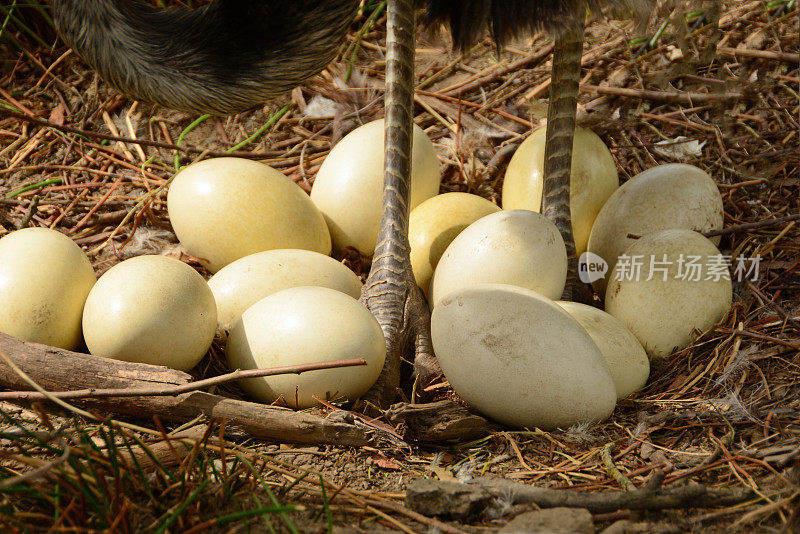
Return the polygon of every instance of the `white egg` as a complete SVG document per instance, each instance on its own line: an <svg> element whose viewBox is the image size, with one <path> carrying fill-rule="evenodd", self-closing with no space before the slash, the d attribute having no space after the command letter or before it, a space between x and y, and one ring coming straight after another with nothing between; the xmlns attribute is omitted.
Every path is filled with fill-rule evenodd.
<svg viewBox="0 0 800 534"><path fill-rule="evenodd" d="M574 137L570 181L570 203L571 219L576 249L578 256L586 250L590 233L596 217L606 201L619 186L619 179L611 152L596 133L577 126ZM502 204L504 209L525 209L540 212L542 198L545 140L546 128L540 128L531 134L518 148L509 162L505 175L502 192Z"/></svg>
<svg viewBox="0 0 800 534"><path fill-rule="evenodd" d="M292 249L266 251L243 257L218 271L207 283L214 295L217 306L218 330L228 331L246 309L270 294L292 287L305 286L317 286L326 287L340 291L356 299L360 297L362 284L359 278L347 267L330 257L316 252Z"/></svg>
<svg viewBox="0 0 800 534"><path fill-rule="evenodd" d="M311 198L324 215L330 230L334 249L341 250L346 247L352 247L367 255L371 255L375 248L383 203L384 123L382 119L365 124L351 132L332 149L317 173L311 193ZM412 172L409 211L413 209L422 202L438 193L440 181L439 165L433 145L423 130L414 124L413 131Z"/></svg>
<svg viewBox="0 0 800 534"><path fill-rule="evenodd" d="M568 427L578 423L602 420L613 411L617 395L609 368L598 347L580 324L554 302L533 291L513 286L490 284L464 288L450 293L434 308L431 325L433 347L444 374L457 394L472 406L490 418L512 427L549 430Z"/></svg>
<svg viewBox="0 0 800 534"><path fill-rule="evenodd" d="M723 204L718 188L711 177L701 169L687 164L667 164L651 168L633 177L612 194L597 216L589 239L588 250L606 260L611 273L618 257L639 238L660 230L683 228L703 232L723 228ZM608 278L602 278L593 285L601 294L605 289ZM711 240L719 244L719 236Z"/></svg>
<svg viewBox="0 0 800 534"><path fill-rule="evenodd" d="M447 248L438 263L430 285L430 303L435 307L439 301L452 291L475 285L491 283L508 284L532 289L551 299L560 299L565 286L567 265L566 247L556 226L541 214L526 210L503 210L486 216L473 223L459 234Z"/></svg>
<svg viewBox="0 0 800 534"><path fill-rule="evenodd" d="M168 193L168 210L173 228L182 245L192 254L206 260L209 271L214 272L244 256L270 249L305 249L327 254L331 252L330 235L322 215L302 189L278 171L264 164L245 159L226 157L206 160L187 166L175 176Z"/></svg>
<svg viewBox="0 0 800 534"><path fill-rule="evenodd" d="M291 407L301 409L318 405L315 396L323 400L355 400L373 385L382 370L385 358L385 341L378 322L368 310L354 298L332 289L321 287L295 287L275 293L261 300L246 310L232 328L227 342L226 355L230 369L249 369L279 367L362 357L368 365L311 371L300 374L281 375L241 380L240 385L255 399L269 404L281 397Z"/></svg>
<svg viewBox="0 0 800 534"><path fill-rule="evenodd" d="M42 228L27 228L8 234L0 240L0 331L21 339L71 350L79 344L81 336L81 316L85 300L96 280L95 274L90 262L79 246L66 236L54 230Z"/></svg>
<svg viewBox="0 0 800 534"><path fill-rule="evenodd" d="M200 361L210 346L214 336L216 324L216 307L213 295L204 279L189 266L173 258L146 254L126 260L109 269L98 281L87 299L83 314L83 331L87 346L93 355L120 360L151 364L187 371Z"/></svg>
<svg viewBox="0 0 800 534"><path fill-rule="evenodd" d="M559 305L584 327L602 353L610 369L617 393L617 398L621 399L642 388L645 384L649 376L650 368L649 360L645 351L634 335L617 319L604 311L581 303L564 301L556 301Z"/></svg>
<svg viewBox="0 0 800 534"><path fill-rule="evenodd" d="M726 261L712 242L700 234L691 230L673 229L649 234L628 247L617 263L606 292L606 311L621 321L637 338L651 358L665 357L677 349L685 348L692 340L694 330L705 331L723 318L732 304L732 286Z"/></svg>
<svg viewBox="0 0 800 534"><path fill-rule="evenodd" d="M456 236L468 226L485 215L499 211L500 208L488 200L473 194L452 192L435 196L423 202L412 211L409 218L410 259L416 282L427 295L431 278L438 262L445 250Z"/></svg>

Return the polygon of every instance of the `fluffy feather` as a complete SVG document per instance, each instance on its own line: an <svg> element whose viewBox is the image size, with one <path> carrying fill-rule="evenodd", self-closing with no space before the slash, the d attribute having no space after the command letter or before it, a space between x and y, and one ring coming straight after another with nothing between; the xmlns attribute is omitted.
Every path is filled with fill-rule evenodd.
<svg viewBox="0 0 800 534"><path fill-rule="evenodd" d="M199 9L178 8L158 9L141 0L53 0L52 6L55 23L62 38L110 84L131 97L186 111L226 114L250 108L288 91L319 72L335 57L357 6L358 0L215 0Z"/></svg>
<svg viewBox="0 0 800 534"><path fill-rule="evenodd" d="M639 18L646 15L646 7L653 4L655 0L425 0L426 17L429 24L443 23L449 25L455 47L463 50L467 49L488 29L494 40L499 45L518 37L544 29L552 33L557 33L564 27L566 22L586 6L593 10L599 10L607 8L628 10Z"/></svg>
<svg viewBox="0 0 800 534"><path fill-rule="evenodd" d="M322 70L336 56L359 0L215 0L199 9L156 9L143 0L52 0L54 19L60 34L106 81L128 96L182 110L223 114L238 112L260 104L291 89ZM585 1L594 9L605 6L644 5L653 0L417 0L429 23L444 22L450 24L455 45L463 49L482 36L487 26L498 43L541 28L557 31Z"/></svg>

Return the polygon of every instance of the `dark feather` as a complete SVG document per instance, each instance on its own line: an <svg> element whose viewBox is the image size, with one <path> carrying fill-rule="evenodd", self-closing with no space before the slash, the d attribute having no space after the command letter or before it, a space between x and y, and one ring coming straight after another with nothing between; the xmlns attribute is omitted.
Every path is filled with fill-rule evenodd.
<svg viewBox="0 0 800 534"><path fill-rule="evenodd" d="M52 0L54 20L61 36L109 83L130 97L158 103L176 109L199 112L231 113L250 108L288 91L319 72L332 60L338 50L358 4L358 0L215 0L200 9L157 9L142 0Z"/></svg>
<svg viewBox="0 0 800 534"><path fill-rule="evenodd" d="M182 110L226 114L240 111L260 104L291 89L322 70L336 56L359 0L215 0L199 9L156 9L143 0L52 0L55 23L61 36L109 83L128 96ZM483 35L487 26L498 43L543 28L555 31L571 19L580 0L418 0L430 23L446 22L451 26L455 46L466 48ZM592 7L647 3L653 0L587 0Z"/></svg>
<svg viewBox="0 0 800 534"><path fill-rule="evenodd" d="M426 17L428 24L444 23L450 27L455 47L464 50L468 48L488 30L497 44L501 45L515 38L521 37L544 29L552 33L558 33L585 5L594 11L606 8L625 10L638 17L646 15L646 6L653 4L653 0L425 0Z"/></svg>

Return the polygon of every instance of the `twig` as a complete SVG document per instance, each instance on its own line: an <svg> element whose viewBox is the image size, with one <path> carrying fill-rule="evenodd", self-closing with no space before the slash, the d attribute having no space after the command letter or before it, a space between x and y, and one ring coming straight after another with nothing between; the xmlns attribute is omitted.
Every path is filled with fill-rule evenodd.
<svg viewBox="0 0 800 534"><path fill-rule="evenodd" d="M626 491L632 491L636 490L636 486L616 467L611 456L611 452L613 448L613 442L610 442L604 446L601 452L601 458L607 475L612 478Z"/></svg>
<svg viewBox="0 0 800 534"><path fill-rule="evenodd" d="M786 62L796 65L800 62L800 54L794 53L768 51L725 47L717 47L717 53L721 55L756 58L766 60Z"/></svg>
<svg viewBox="0 0 800 534"><path fill-rule="evenodd" d="M718 328L714 331L727 334L739 335L756 339L767 341L781 345L794 350L800 350L800 342L795 343L771 336L746 330L734 329Z"/></svg>
<svg viewBox="0 0 800 534"><path fill-rule="evenodd" d="M198 154L205 153L211 156L218 156L257 157L262 158L266 155L258 152L242 151L236 151L232 152L224 151L210 151L200 148L179 146L177 145L155 141L118 136L91 131L54 123L34 116L30 116L12 111L7 109L0 108L0 117L6 116L22 121L85 137L153 147L185 152L191 154Z"/></svg>
<svg viewBox="0 0 800 534"><path fill-rule="evenodd" d="M707 232L702 235L709 237L719 236L749 230L776 225L787 222L800 220L800 214L794 214L788 216L770 219L749 223L745 223Z"/></svg>
<svg viewBox="0 0 800 534"><path fill-rule="evenodd" d="M581 92L591 92L602 94L647 100L666 103L694 105L711 102L715 102L741 99L746 96L742 93L733 92L717 93L692 93L680 91L666 92L668 91L659 91L590 85L587 84L580 87Z"/></svg>
<svg viewBox="0 0 800 534"><path fill-rule="evenodd" d="M0 490L4 490L11 487L29 482L40 477L57 466L66 462L69 458L71 453L71 449L62 438L63 453L58 458L30 471L17 476L8 478L0 481Z"/></svg>
<svg viewBox="0 0 800 534"><path fill-rule="evenodd" d="M654 482L651 486L631 491L617 491L582 493L569 490L557 490L531 486L505 479L487 478L477 479L468 484L430 479L414 480L407 488L406 505L417 511L430 510L430 502L438 500L437 507L445 514L451 507L447 500L451 495L464 500L466 494L488 492L493 498L511 498L514 504L534 504L543 508L561 507L584 508L593 513L605 513L623 509L636 510L655 510L722 507L758 498L751 489L712 489L700 484L693 484L672 488L655 488L660 480L654 475Z"/></svg>
<svg viewBox="0 0 800 534"><path fill-rule="evenodd" d="M154 388L136 388L88 389L54 392L50 392L46 395L36 392L22 391L0 392L0 401L24 401L45 400L52 397L63 399L90 399L116 397L163 396L175 396L209 387L243 379L288 374L298 374L310 371L363 365L367 364L363 358L338 360L298 365L249 370L238 370L222 375L175 386L170 385Z"/></svg>
<svg viewBox="0 0 800 534"><path fill-rule="evenodd" d="M790 313L777 302L771 299L753 284L749 280L745 283L753 292L769 306L773 308L784 320L788 324L800 331L800 323L792 317Z"/></svg>

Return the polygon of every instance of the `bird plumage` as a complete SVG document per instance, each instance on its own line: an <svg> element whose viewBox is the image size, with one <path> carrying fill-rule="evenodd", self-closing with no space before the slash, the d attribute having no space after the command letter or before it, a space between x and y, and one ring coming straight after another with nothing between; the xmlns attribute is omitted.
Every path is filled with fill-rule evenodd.
<svg viewBox="0 0 800 534"><path fill-rule="evenodd" d="M335 57L358 4L358 0L215 0L203 7L195 9L176 8L157 9L140 0L53 0L54 22L61 36L105 81L132 98L157 103L175 109L203 113L229 114L257 106L293 88L321 71Z"/></svg>
<svg viewBox="0 0 800 534"><path fill-rule="evenodd" d="M443 23L449 26L455 46L463 50L471 46L488 29L496 43L501 45L513 39L542 30L557 34L563 30L570 19L580 14L581 21L587 7L593 11L611 10L627 10L640 19L646 13L646 9L654 0L425 0L425 7L428 23Z"/></svg>
<svg viewBox="0 0 800 534"><path fill-rule="evenodd" d="M322 70L335 56L358 6L358 0L215 0L200 9L157 9L141 0L52 0L54 20L63 39L110 84L130 97L186 111L222 114L239 112L262 104L302 83ZM417 0L425 24L449 24L456 47L468 47L488 29L499 43L542 28L554 31L586 1L592 7L639 5L652 0Z"/></svg>

